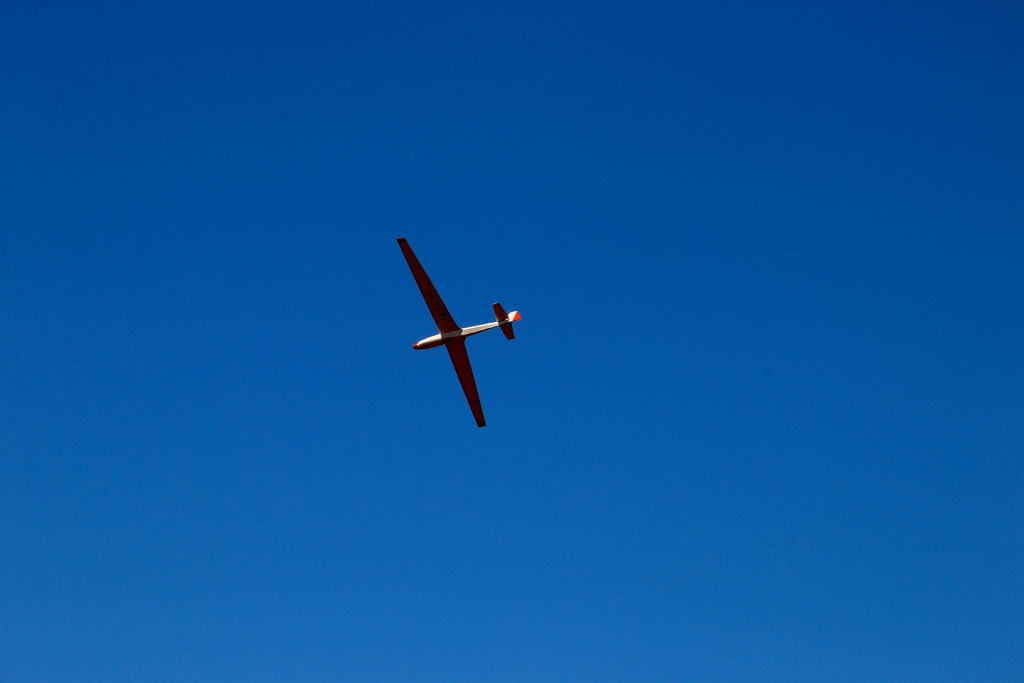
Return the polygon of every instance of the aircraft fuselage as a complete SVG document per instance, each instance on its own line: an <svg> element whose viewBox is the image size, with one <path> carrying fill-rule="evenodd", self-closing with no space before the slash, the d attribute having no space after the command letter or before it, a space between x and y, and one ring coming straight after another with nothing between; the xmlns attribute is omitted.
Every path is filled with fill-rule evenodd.
<svg viewBox="0 0 1024 683"><path fill-rule="evenodd" d="M433 348L446 344L451 340L471 336L500 326L499 322L493 322L464 328L450 332L436 334L421 340L413 345L413 349L417 350L421 350Z"/></svg>

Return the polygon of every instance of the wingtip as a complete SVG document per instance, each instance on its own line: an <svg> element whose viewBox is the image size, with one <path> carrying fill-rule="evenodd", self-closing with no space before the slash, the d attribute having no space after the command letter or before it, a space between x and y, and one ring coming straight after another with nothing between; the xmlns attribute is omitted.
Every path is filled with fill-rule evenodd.
<svg viewBox="0 0 1024 683"><path fill-rule="evenodd" d="M402 237L398 237L397 240L399 243L403 243L407 241L405 237L404 236Z"/></svg>
<svg viewBox="0 0 1024 683"><path fill-rule="evenodd" d="M478 423L477 421L478 428L482 428L486 426L486 422L484 421L479 421Z"/></svg>

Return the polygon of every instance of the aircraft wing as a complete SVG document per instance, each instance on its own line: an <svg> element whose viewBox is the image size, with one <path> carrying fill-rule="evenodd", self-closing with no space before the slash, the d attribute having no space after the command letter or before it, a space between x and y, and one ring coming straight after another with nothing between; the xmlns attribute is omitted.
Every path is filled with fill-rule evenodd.
<svg viewBox="0 0 1024 683"><path fill-rule="evenodd" d="M445 346L448 351L465 394L478 426L482 428L486 425L474 377L465 343L465 338L457 338L448 342Z"/></svg>
<svg viewBox="0 0 1024 683"><path fill-rule="evenodd" d="M451 316L443 301L433 285L429 277L421 265L405 238L401 237L397 239L423 297L440 333L456 331L460 329ZM468 363L468 358L463 348L463 356L465 360L470 383L473 384L473 378ZM464 388L467 385L463 381ZM460 380L462 375L460 371Z"/></svg>

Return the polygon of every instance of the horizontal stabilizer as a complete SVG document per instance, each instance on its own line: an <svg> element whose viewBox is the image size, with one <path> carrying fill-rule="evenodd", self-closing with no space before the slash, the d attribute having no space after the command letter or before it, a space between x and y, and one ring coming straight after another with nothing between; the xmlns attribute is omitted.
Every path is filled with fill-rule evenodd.
<svg viewBox="0 0 1024 683"><path fill-rule="evenodd" d="M510 314L506 313L500 303L495 303L492 307L494 311L496 320L499 324L501 330L508 340L514 339L514 334L512 322L522 319L517 310Z"/></svg>

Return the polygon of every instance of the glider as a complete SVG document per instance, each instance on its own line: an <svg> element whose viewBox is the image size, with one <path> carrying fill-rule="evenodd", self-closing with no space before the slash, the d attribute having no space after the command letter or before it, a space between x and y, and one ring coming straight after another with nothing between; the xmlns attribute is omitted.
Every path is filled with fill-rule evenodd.
<svg viewBox="0 0 1024 683"><path fill-rule="evenodd" d="M499 302L493 304L495 322L461 328L455 322L437 291L405 238L401 237L397 239L415 280L437 326L438 334L423 339L413 345L413 349L420 350L444 345L448 351L478 427L485 427L486 425L476 385L465 344L467 337L498 327L509 341L514 338L512 323L522 318L517 310L507 314Z"/></svg>

